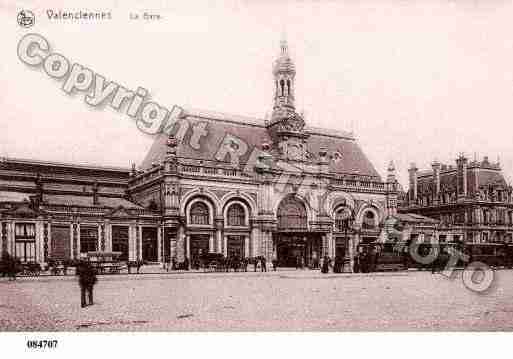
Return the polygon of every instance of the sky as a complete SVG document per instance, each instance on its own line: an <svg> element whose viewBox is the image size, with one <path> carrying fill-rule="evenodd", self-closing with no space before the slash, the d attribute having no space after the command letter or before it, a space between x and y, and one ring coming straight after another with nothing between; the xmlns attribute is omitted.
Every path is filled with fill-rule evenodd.
<svg viewBox="0 0 513 359"><path fill-rule="evenodd" d="M62 81L50 78L41 68L32 68L18 60L16 48L21 38L30 31L42 35L50 42L51 50L133 90L140 86L149 91L151 100L170 108L177 105L263 118L271 111L273 91L272 64L279 53L280 38L286 36L296 68L296 108L305 113L305 121L311 126L354 131L359 143L378 171L385 177L388 164L393 159L401 183L407 187L407 169L412 161L421 169L429 168L434 159L451 165L461 151L470 158L488 156L494 162L499 158L508 181L513 177L512 125L513 99L513 1L401 1L220 1L216 2L146 1L89 1L82 7L56 0L15 2L0 0L0 22L1 44L0 79L3 88L0 94L0 156L127 167L142 161L155 136L140 132L134 121L123 112L108 108L92 108L85 103L83 93L68 95L61 89ZM102 21L48 20L47 11L110 11L113 19ZM36 16L36 25L26 30L16 23L17 14L20 9L30 9ZM130 14L160 14L161 20L130 20Z"/></svg>

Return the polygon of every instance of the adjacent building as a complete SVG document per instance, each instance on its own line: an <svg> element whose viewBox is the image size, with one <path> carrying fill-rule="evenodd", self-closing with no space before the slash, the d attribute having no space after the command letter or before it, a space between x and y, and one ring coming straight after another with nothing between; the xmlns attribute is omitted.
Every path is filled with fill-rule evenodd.
<svg viewBox="0 0 513 359"><path fill-rule="evenodd" d="M491 163L487 157L480 161L469 161L464 155L460 155L454 165L441 164L437 161L433 162L431 169L419 171L413 163L409 170L409 190L401 198L399 212L403 213L407 212L419 214L440 220L441 226L455 233L455 239L469 243L513 243L513 189L505 180L499 163Z"/></svg>

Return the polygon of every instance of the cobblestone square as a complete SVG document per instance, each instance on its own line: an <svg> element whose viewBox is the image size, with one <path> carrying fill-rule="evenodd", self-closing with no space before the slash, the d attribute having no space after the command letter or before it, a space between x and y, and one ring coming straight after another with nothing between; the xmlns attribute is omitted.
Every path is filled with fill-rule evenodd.
<svg viewBox="0 0 513 359"><path fill-rule="evenodd" d="M323 275L316 271L305 270L261 273L189 273L100 276L95 289L95 305L82 309L80 305L79 288L75 277L20 278L15 282L0 279L0 327L2 331L281 331L441 331L449 330L477 331L511 330L513 326L513 271L501 270L496 272L495 286L486 294L476 294L463 286L460 272L453 280L426 272L408 272L361 274L333 274Z"/></svg>

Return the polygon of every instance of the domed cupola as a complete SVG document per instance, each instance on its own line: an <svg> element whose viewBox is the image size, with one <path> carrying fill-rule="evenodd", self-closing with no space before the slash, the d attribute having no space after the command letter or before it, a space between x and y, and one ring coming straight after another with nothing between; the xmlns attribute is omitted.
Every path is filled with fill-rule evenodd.
<svg viewBox="0 0 513 359"><path fill-rule="evenodd" d="M275 85L274 100L274 109L284 106L294 109L294 90L295 66L288 52L288 45L286 40L282 40L280 46L280 55L273 65L273 73Z"/></svg>
<svg viewBox="0 0 513 359"><path fill-rule="evenodd" d="M308 134L304 132L305 122L302 115L296 113L294 102L295 75L296 73L295 66L289 55L287 42L282 40L280 46L280 55L273 65L274 89L274 98L273 109L271 119L268 123L267 128L273 143L273 149L278 152L280 159L296 161L306 161L306 141Z"/></svg>

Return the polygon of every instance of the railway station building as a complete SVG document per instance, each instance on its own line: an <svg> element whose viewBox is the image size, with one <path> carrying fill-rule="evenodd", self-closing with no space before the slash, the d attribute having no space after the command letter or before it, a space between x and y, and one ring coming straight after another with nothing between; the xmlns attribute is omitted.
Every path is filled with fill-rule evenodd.
<svg viewBox="0 0 513 359"><path fill-rule="evenodd" d="M183 109L178 121L156 137L145 159L139 166L127 169L4 158L0 163L0 250L14 255L23 261L45 263L50 259L73 259L92 251L119 251L125 261L143 260L150 263L191 260L206 252L242 258L264 256L268 262L276 258L281 266L293 266L298 256L307 264L323 255L353 258L358 243L376 241L382 234L385 219L397 212L397 183L393 165L389 165L387 178L383 180L358 143L353 133L332 129L309 127L306 118L296 111L296 69L286 43L282 41L279 54L272 67L273 79L269 87L273 99L272 114L268 119L252 118L192 109Z"/></svg>

